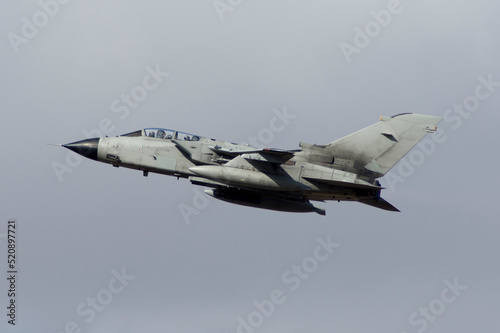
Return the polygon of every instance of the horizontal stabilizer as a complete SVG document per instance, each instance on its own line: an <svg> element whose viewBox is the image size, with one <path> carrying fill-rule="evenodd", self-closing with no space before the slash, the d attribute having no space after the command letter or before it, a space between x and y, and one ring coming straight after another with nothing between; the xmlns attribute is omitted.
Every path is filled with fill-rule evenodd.
<svg viewBox="0 0 500 333"><path fill-rule="evenodd" d="M326 210L322 208L315 206L313 206L314 212L322 216L325 216L326 214Z"/></svg>
<svg viewBox="0 0 500 333"><path fill-rule="evenodd" d="M389 203L385 200L379 197L378 199L374 200L360 200L361 203L368 205L385 210L390 211L399 212L401 211Z"/></svg>

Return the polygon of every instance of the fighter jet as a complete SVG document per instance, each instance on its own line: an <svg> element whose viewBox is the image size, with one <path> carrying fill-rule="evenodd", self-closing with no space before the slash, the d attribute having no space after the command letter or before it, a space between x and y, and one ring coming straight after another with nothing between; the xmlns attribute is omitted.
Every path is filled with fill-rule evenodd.
<svg viewBox="0 0 500 333"><path fill-rule="evenodd" d="M440 117L408 113L403 113L391 117L381 116L380 121L368 127L324 145L311 144L300 142L298 150L286 150L271 148L260 149L246 145L241 145L163 128L146 128L114 137L91 138L67 144L62 146L93 160L110 164L115 167L123 167L142 171L145 177L149 172L189 179L192 184L211 188L204 192L215 199L241 205L286 212L314 212L325 216L326 210L316 206L310 201L355 201L388 211L400 211L379 196L383 188L377 179L383 176L427 134L436 131Z"/></svg>

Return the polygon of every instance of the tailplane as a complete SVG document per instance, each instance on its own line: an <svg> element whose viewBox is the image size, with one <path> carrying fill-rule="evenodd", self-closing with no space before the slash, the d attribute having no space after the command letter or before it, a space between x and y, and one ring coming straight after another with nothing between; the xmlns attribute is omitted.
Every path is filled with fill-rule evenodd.
<svg viewBox="0 0 500 333"><path fill-rule="evenodd" d="M360 200L359 202L370 206L389 211L400 212L400 210L395 207L385 200L379 197L379 198L371 200Z"/></svg>

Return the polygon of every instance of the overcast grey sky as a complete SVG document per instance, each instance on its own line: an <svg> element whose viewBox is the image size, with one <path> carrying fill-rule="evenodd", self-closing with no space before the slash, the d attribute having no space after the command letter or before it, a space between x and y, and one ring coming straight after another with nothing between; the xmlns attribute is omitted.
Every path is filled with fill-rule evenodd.
<svg viewBox="0 0 500 333"><path fill-rule="evenodd" d="M499 4L489 0L429 1L262 0L148 1L108 0L94 1L4 1L0 6L2 141L0 224L0 331L5 332L258 332L498 332L500 325L500 238L498 192L500 77ZM92 161L47 143L68 143L99 134L115 135L146 127L166 127L235 142L247 141L270 126L270 120L286 110L289 122L265 146L295 149L300 141L324 144L378 121L380 115L414 112L445 117L433 146L422 148L381 180L384 198L403 212L391 213L355 203L321 202L328 215L283 213L236 206L199 195L203 192L184 180L152 174L146 179L141 173ZM7 324L7 219L18 219L17 326ZM179 208L188 206L197 212L186 218ZM145 90L143 78L156 72Z"/></svg>

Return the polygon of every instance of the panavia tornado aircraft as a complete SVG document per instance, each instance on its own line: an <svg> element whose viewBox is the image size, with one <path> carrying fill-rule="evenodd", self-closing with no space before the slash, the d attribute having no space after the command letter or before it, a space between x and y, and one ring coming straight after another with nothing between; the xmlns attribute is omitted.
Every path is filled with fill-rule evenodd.
<svg viewBox="0 0 500 333"><path fill-rule="evenodd" d="M356 201L389 211L400 211L380 197L381 187L377 179L383 176L428 133L435 131L440 117L408 113L388 117L382 116L379 122L325 145L300 143L300 150L284 150L271 148L259 149L168 129L156 128L147 128L115 137L93 138L66 144L62 146L91 159L120 167L142 170L145 177L151 172L189 179L193 184L212 188L204 192L217 199L241 205L287 212L314 212L325 216L325 209L313 205L310 201L336 200L341 201Z"/></svg>

